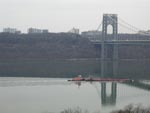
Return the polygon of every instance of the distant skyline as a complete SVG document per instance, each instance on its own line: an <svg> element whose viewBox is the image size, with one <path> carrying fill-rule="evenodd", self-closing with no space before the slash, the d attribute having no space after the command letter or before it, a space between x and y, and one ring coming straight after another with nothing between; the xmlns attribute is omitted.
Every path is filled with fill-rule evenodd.
<svg viewBox="0 0 150 113"><path fill-rule="evenodd" d="M74 28L79 28L82 33L82 31L91 30L96 30L99 24L101 23L102 19L103 13L113 13L118 14L118 16L127 22L141 29L146 30L150 29L150 0L0 0L0 12L1 16L0 21L0 31L7 27L17 28L18 29L25 33L27 32L27 29L31 27L36 28L45 29L49 29L50 32L66 32L70 30L71 28L76 27Z"/></svg>

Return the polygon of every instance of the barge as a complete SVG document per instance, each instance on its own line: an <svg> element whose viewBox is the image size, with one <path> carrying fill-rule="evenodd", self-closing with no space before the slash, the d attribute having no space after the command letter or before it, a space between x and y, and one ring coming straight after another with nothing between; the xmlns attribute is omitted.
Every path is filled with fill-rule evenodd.
<svg viewBox="0 0 150 113"><path fill-rule="evenodd" d="M92 82L96 81L99 82L97 81L102 82L100 81L109 82L121 82L134 81L130 79L120 78L99 78L91 77L83 78L80 74L80 76L72 78L73 79L67 81L91 81Z"/></svg>

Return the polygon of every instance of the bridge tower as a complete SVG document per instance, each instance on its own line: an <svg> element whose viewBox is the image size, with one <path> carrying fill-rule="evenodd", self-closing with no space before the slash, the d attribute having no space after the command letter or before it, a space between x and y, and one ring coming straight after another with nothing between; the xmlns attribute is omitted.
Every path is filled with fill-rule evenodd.
<svg viewBox="0 0 150 113"><path fill-rule="evenodd" d="M118 40L118 21L117 14L103 14L102 30L102 38L101 42L102 40L101 49L101 76L104 77L105 75L105 74L107 67L107 45L105 43L106 40L108 35L107 31L108 25L111 25L112 27L113 34L112 32L113 41ZM112 57L113 65L112 69L113 71L113 76L117 75L118 71L117 73L118 67L118 46L117 44L113 44L113 53Z"/></svg>

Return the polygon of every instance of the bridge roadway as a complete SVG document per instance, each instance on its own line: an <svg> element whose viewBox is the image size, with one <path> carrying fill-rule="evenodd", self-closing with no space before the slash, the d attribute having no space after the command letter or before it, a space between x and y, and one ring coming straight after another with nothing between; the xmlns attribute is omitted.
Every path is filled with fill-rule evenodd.
<svg viewBox="0 0 150 113"><path fill-rule="evenodd" d="M91 40L92 43L96 45L104 43L107 44L122 44L120 45L125 44L138 44L139 45L140 44L145 45L146 44L150 44L150 40L106 40L103 42L100 40Z"/></svg>

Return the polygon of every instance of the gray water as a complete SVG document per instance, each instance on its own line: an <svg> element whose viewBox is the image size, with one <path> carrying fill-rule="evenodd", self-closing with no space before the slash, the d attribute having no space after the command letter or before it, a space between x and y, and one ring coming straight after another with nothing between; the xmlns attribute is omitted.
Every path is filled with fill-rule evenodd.
<svg viewBox="0 0 150 113"><path fill-rule="evenodd" d="M0 113L39 113L52 112L56 113L68 108L72 108L79 107L84 110L86 109L87 110L92 112L96 111L100 111L103 113L109 112L116 109L122 108L127 105L130 104L141 104L145 106L150 106L150 91L122 83L100 82L92 82L94 83L86 82L68 82L67 79L42 78L22 78L14 77L16 78L6 77L1 77L0 80ZM147 84L150 81L146 81Z"/></svg>
<svg viewBox="0 0 150 113"><path fill-rule="evenodd" d="M98 59L76 59L56 60L41 60L37 59L33 60L25 59L27 60L21 60L17 59L17 60L12 59L10 60L0 60L0 76L3 77L49 77L54 78L58 77L62 78L71 77L75 77L75 76L80 74L84 76L94 75L100 77L101 75L101 61ZM140 78L145 79L150 78L149 76L150 74L150 59L145 60L143 59L120 59L118 62L118 69L117 67L118 74L115 75L115 77L124 78ZM105 61L107 65L105 68L106 71L105 76L106 77L114 77L114 75L112 73L113 66L113 62L111 61Z"/></svg>

